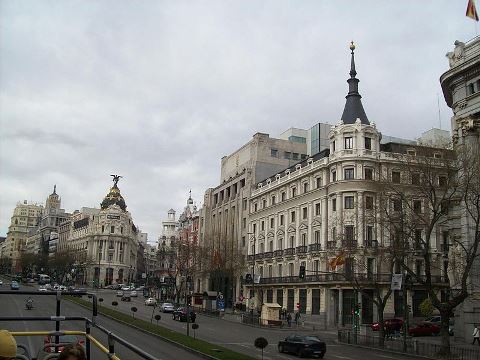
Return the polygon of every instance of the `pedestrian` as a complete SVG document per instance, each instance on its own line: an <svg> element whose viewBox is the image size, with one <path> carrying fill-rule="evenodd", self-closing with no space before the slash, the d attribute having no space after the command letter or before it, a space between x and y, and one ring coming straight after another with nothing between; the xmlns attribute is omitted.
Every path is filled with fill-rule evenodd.
<svg viewBox="0 0 480 360"><path fill-rule="evenodd" d="M288 312L286 317L287 321L289 327L291 327L291 322L292 318L290 313Z"/></svg>
<svg viewBox="0 0 480 360"><path fill-rule="evenodd" d="M11 359L15 359L17 351L17 345L15 340L8 330L0 330L0 359L11 360Z"/></svg>
<svg viewBox="0 0 480 360"><path fill-rule="evenodd" d="M300 317L300 313L298 310L295 314L295 322L298 327L299 324Z"/></svg>
<svg viewBox="0 0 480 360"><path fill-rule="evenodd" d="M86 360L85 350L84 350L82 345L81 345L77 343L75 344L70 344L64 347L64 348L61 352L58 358L58 360Z"/></svg>
<svg viewBox="0 0 480 360"><path fill-rule="evenodd" d="M480 329L479 325L475 325L475 327L473 333L473 340L472 345L474 345L476 341L477 341L480 346Z"/></svg>

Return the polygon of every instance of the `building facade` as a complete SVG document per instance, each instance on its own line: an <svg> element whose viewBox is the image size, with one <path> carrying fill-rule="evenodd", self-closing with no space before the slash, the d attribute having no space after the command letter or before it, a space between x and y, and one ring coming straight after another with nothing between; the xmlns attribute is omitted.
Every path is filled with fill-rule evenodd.
<svg viewBox="0 0 480 360"><path fill-rule="evenodd" d="M427 153L433 158L444 158L447 150L427 148L416 145L393 143L381 144L382 135L374 124L370 122L363 108L359 92L352 45L352 57L348 93L341 121L329 130L329 148L322 151L257 183L249 199L248 244L248 272L254 281L246 284L246 297L252 309L263 303L276 302L289 311L298 311L319 316L321 326L345 326L353 323L353 311L357 303L361 305L361 323L370 323L377 320L377 310L372 301L373 286L381 286L380 292L384 294L390 289L392 270L387 266L388 250L392 243L392 235L385 226L387 222L379 210L386 200L384 191L378 185L380 181L387 181L408 188L414 182L408 173L402 172L401 159L407 157L414 158L417 152ZM447 230L438 225L433 231L433 243L431 249L435 263L444 264L443 233ZM384 314L385 318L403 315L401 292L396 291L389 299ZM408 304L412 306L414 316L418 316L420 303L428 296L424 288L417 286L408 291ZM422 258L413 249L406 260L420 276L423 270ZM433 277L440 290L447 287L448 278L445 265ZM372 284L372 291L367 284L361 293L353 284L353 278ZM306 271L302 279L299 275L300 267ZM419 200L419 212L426 206ZM425 235L418 229L419 241ZM371 290L371 296L366 295Z"/></svg>
<svg viewBox="0 0 480 360"><path fill-rule="evenodd" d="M440 76L440 81L446 103L452 110L454 114L451 119L452 138L455 147L466 145L476 147L480 146L480 37L476 37L468 42L455 41L453 51L447 53L450 69ZM471 272L471 284L469 289L470 295L455 311L455 338L470 341L471 333L474 326L480 322L480 264L476 262ZM475 238L475 221L460 204L459 211L460 217L458 232L462 239L469 241L467 248L472 246Z"/></svg>

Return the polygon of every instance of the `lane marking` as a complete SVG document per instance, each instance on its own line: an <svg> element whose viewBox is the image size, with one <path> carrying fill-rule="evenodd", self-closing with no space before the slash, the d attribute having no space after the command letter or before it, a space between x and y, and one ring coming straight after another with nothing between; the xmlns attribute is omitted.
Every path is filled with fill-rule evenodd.
<svg viewBox="0 0 480 360"><path fill-rule="evenodd" d="M396 359L394 357L385 355L377 354L377 356L384 358L392 359Z"/></svg>
<svg viewBox="0 0 480 360"><path fill-rule="evenodd" d="M332 355L334 354L330 355L331 356L343 359L346 359L353 360L353 358L344 356L336 355Z"/></svg>

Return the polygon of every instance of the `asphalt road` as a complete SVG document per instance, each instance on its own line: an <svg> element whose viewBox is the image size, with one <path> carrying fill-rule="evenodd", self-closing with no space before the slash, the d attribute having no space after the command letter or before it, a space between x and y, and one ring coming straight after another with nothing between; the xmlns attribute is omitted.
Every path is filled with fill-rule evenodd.
<svg viewBox="0 0 480 360"><path fill-rule="evenodd" d="M161 340L156 337L148 335L99 315L97 322L119 336L125 339L161 360L202 359L200 357ZM25 295L9 295L1 294L0 299L0 316L47 316L54 315L56 307L55 296L33 296L34 304L34 310L25 310ZM55 330L55 322L42 322L10 321L8 322L0 322L0 328L16 331ZM91 317L90 311L68 301L62 301L61 310L62 315ZM18 337L16 342L26 344L34 355L43 345L43 335L33 337ZM122 359L143 359L118 343L114 348L118 356ZM85 322L62 322L60 328L66 330L85 330ZM107 359L107 356L92 346L92 359ZM107 336L95 329L91 333L104 344L107 344ZM28 286L21 286L21 290L33 290ZM10 289L4 285L2 289Z"/></svg>
<svg viewBox="0 0 480 360"><path fill-rule="evenodd" d="M278 342L296 331L257 328L232 322L197 314L196 323L200 326L196 333L197 338L229 348L235 351L261 359L261 351L255 348L253 344L255 339L260 336L266 338L269 344L264 350L264 359L296 359L293 355L278 353L277 346ZM327 343L327 352L324 359L355 360L365 358L376 360L394 360L417 359L413 357L381 352L377 350L364 349L336 343L337 335L336 331L305 331L299 330L298 333L314 333ZM186 334L186 323L172 320L172 314L164 314L150 306L145 306L143 297L132 298L132 302L121 302L113 290L100 290L97 295L105 300L101 304L130 314L132 305L138 308L135 316L148 321L152 318L152 313L161 315L160 325ZM117 301L119 306L111 306L112 301ZM189 335L193 336L191 328Z"/></svg>

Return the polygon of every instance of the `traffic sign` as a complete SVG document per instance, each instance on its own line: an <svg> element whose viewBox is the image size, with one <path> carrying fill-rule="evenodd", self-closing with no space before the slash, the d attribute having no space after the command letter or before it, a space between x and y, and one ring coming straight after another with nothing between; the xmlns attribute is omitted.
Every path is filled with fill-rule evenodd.
<svg viewBox="0 0 480 360"><path fill-rule="evenodd" d="M220 311L224 311L225 307L225 303L224 300L219 298L218 300L217 298L217 309Z"/></svg>

